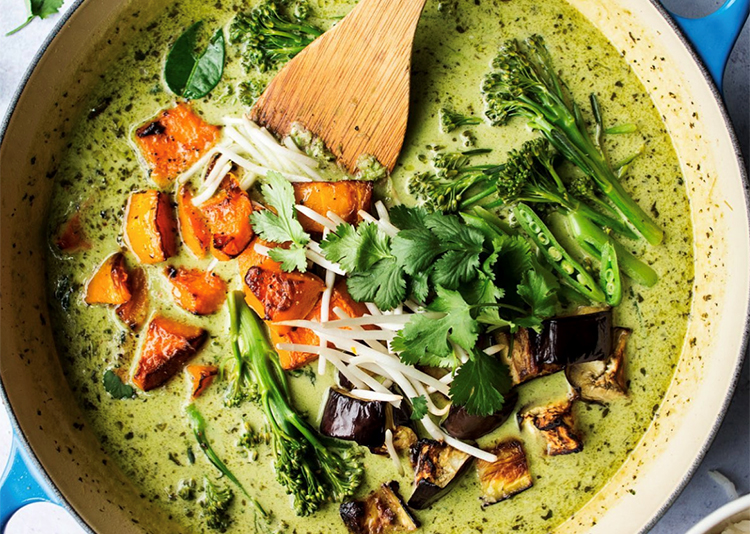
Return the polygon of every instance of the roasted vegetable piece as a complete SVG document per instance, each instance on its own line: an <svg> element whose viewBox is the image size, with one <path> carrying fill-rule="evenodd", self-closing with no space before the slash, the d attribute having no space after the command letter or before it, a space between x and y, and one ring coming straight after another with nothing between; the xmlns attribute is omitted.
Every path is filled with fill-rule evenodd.
<svg viewBox="0 0 750 534"><path fill-rule="evenodd" d="M348 317L360 317L369 312L364 304L354 301L348 292L345 279L340 279L335 285L331 295L329 311L329 318L333 320L338 318L334 311L337 308L341 308ZM311 345L319 345L319 339L315 333L309 329L284 327L268 323L269 329L274 346L280 343L291 343ZM297 351L286 351L277 349L282 366L286 369L297 369L317 359L317 354ZM321 310L322 296L311 312L307 315L305 319L319 322L321 318Z"/></svg>
<svg viewBox="0 0 750 534"><path fill-rule="evenodd" d="M452 405L447 418L443 421L442 425L447 432L452 436L458 439L465 440L475 440L487 434L500 427L509 418L513 411L517 402L518 396L517 392L513 391L506 395L502 410L489 416L479 416L469 414L463 406Z"/></svg>
<svg viewBox="0 0 750 534"><path fill-rule="evenodd" d="M625 375L625 352L628 340L633 331L620 327L614 329L614 351L607 359L571 365L566 368L566 376L571 385L577 390L579 395L582 400L606 404L618 398L623 398L627 396L627 383Z"/></svg>
<svg viewBox="0 0 750 534"><path fill-rule="evenodd" d="M190 380L191 388L191 398L194 399L198 397L210 386L218 372L218 367L211 365L188 365L185 369Z"/></svg>
<svg viewBox="0 0 750 534"><path fill-rule="evenodd" d="M222 261L227 261L242 253L254 237L254 233L250 221L250 216L253 211L253 205L248 195L240 186L238 181L234 175L230 173L223 180L215 194L200 206L206 219L211 235L211 251L214 257Z"/></svg>
<svg viewBox="0 0 750 534"><path fill-rule="evenodd" d="M169 186L178 175L187 169L218 141L220 134L220 128L207 123L185 103L179 103L175 107L161 111L156 117L137 129L135 133L135 142L139 148L144 159L149 166L151 179L161 188Z"/></svg>
<svg viewBox="0 0 750 534"><path fill-rule="evenodd" d="M319 431L326 436L357 442L360 446L377 447L383 445L385 439L386 421L386 403L381 401L368 401L356 398L337 388L331 388L323 413Z"/></svg>
<svg viewBox="0 0 750 534"><path fill-rule="evenodd" d="M277 262L256 252L255 245L274 246L257 238L250 245L247 250L238 260L246 301L264 320L279 321L305 318L315 306L325 288L323 281L312 273L284 272Z"/></svg>
<svg viewBox="0 0 750 534"><path fill-rule="evenodd" d="M85 300L86 304L104 304L119 305L128 302L131 298L129 275L125 265L123 254L118 252L108 257L101 265L87 284Z"/></svg>
<svg viewBox="0 0 750 534"><path fill-rule="evenodd" d="M568 399L560 402L525 410L519 415L519 419L538 431L546 446L546 453L551 456L570 454L579 452L583 450L583 442L575 427L575 423L572 411L572 401Z"/></svg>
<svg viewBox="0 0 750 534"><path fill-rule="evenodd" d="M497 460L493 463L482 460L477 460L477 469L481 486L483 507L491 505L511 497L533 486L533 480L527 462L522 443L514 438L501 442L489 451L497 456Z"/></svg>
<svg viewBox="0 0 750 534"><path fill-rule="evenodd" d="M177 202L177 207L179 223L179 229L182 240L187 247L197 258L201 258L205 257L211 244L211 235L205 218L199 209L193 205L192 199L193 197L192 192L188 187L184 186L178 191Z"/></svg>
<svg viewBox="0 0 750 534"><path fill-rule="evenodd" d="M81 250L86 250L91 248L91 244L87 239L80 220L80 213L76 212L71 217L62 227L60 233L55 242L60 251L65 252L73 252Z"/></svg>
<svg viewBox="0 0 750 534"><path fill-rule="evenodd" d="M513 335L512 351L509 356L506 351L501 352L501 357L508 366L510 373L513 385L517 385L538 377L545 376L562 370L562 366L555 364L550 364L538 363L536 359L536 346L534 342L536 337L531 329L521 328ZM508 339L504 333L502 337Z"/></svg>
<svg viewBox="0 0 750 534"><path fill-rule="evenodd" d="M438 499L447 493L466 471L471 463L472 457L466 453L458 450L444 443L428 439L420 439L410 451L412 462L415 466L415 489L408 502L409 506L418 509L425 509Z"/></svg>
<svg viewBox="0 0 750 534"><path fill-rule="evenodd" d="M419 523L406 506L399 494L399 484L393 481L383 485L362 500L343 502L340 507L340 516L351 533L356 534L391 534L414 531L419 528Z"/></svg>
<svg viewBox="0 0 750 534"><path fill-rule="evenodd" d="M207 315L212 314L219 310L225 301L227 290L227 283L213 272L206 272L198 269L176 268L171 266L166 268L165 273L172 285L172 294L176 302L185 310L196 315Z"/></svg>
<svg viewBox="0 0 750 534"><path fill-rule="evenodd" d="M537 335L531 330L530 336L535 337L536 351L536 360L538 364L555 364L564 365L604 359L612 353L612 309L607 309L594 313L587 313L549 319L543 322L541 332Z"/></svg>
<svg viewBox="0 0 750 534"><path fill-rule="evenodd" d="M147 277L145 271L141 268L135 268L130 274L130 284L131 298L125 303L120 305L116 308L116 312L121 321L133 330L139 328L145 323L148 314L149 300L149 290Z"/></svg>
<svg viewBox="0 0 750 534"><path fill-rule="evenodd" d="M157 314L149 323L145 338L133 377L133 382L144 392L158 387L178 372L187 360L195 354L206 338L206 331L201 328L176 321Z"/></svg>
<svg viewBox="0 0 750 534"><path fill-rule="evenodd" d="M338 182L317 182L297 183L293 184L295 198L297 203L305 206L325 217L329 210L351 224L355 224L359 219L358 214L359 210L369 211L372 197L372 183L360 181L340 181ZM322 225L314 221L301 213L298 213L298 220L306 231L311 232L322 233L324 229Z"/></svg>
<svg viewBox="0 0 750 534"><path fill-rule="evenodd" d="M171 202L167 194L154 190L147 190L139 192L131 193L126 210L125 240L129 248L137 257L142 264L154 264L164 261L176 253L176 223Z"/></svg>

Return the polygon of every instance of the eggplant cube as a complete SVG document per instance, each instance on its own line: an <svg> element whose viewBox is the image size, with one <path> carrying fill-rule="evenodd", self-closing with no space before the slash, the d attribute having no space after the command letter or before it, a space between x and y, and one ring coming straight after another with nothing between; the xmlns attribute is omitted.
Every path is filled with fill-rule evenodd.
<svg viewBox="0 0 750 534"><path fill-rule="evenodd" d="M337 388L331 388L324 410L320 426L321 433L330 437L357 442L360 445L375 448L384 445L387 418L386 413L386 403L381 401L368 401L356 398Z"/></svg>
<svg viewBox="0 0 750 534"><path fill-rule="evenodd" d="M497 460L493 463L482 460L477 460L477 469L482 490L483 508L509 498L533 486L533 482L522 443L515 438L501 442L489 451L497 456Z"/></svg>
<svg viewBox="0 0 750 534"><path fill-rule="evenodd" d="M545 376L559 371L563 369L562 365L547 363L539 363L537 360L537 347L536 343L537 335L529 329L521 328L514 334L511 354L507 354L507 351L502 352L502 358L509 368L513 385L517 385L539 377Z"/></svg>
<svg viewBox="0 0 750 534"><path fill-rule="evenodd" d="M612 354L604 360L576 364L568 366L566 370L566 375L569 382L578 392L582 400L605 404L619 398L627 397L627 383L625 375L625 352L628 340L632 332L629 328L614 328L614 349Z"/></svg>
<svg viewBox="0 0 750 534"><path fill-rule="evenodd" d="M419 529L419 523L410 512L399 494L399 484L394 481L384 484L377 490L368 495L365 499L345 502L340 505L340 515L344 523L352 534L393 534L403 532L411 532Z"/></svg>
<svg viewBox="0 0 750 534"><path fill-rule="evenodd" d="M442 424L447 433L458 439L465 440L475 440L493 431L503 425L510 416L515 408L518 397L517 391L513 391L506 396L505 401L501 410L488 416L481 416L469 414L464 406L451 405L449 414Z"/></svg>
<svg viewBox="0 0 750 534"><path fill-rule="evenodd" d="M565 401L530 409L519 415L520 419L529 424L532 428L537 430L544 441L546 446L546 452L549 456L553 456L577 453L583 451L583 440L575 429L575 423L572 411L572 400Z"/></svg>
<svg viewBox="0 0 750 534"><path fill-rule="evenodd" d="M421 438L411 450L412 461L415 465L415 489L409 500L409 506L418 510L425 509L436 500L448 492L456 481L466 472L472 460L471 456L442 442Z"/></svg>

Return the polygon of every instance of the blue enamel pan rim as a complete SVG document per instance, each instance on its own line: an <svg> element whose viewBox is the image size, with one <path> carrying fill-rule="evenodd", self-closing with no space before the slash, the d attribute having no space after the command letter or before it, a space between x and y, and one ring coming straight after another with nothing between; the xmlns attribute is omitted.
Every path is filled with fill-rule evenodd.
<svg viewBox="0 0 750 534"><path fill-rule="evenodd" d="M740 177L745 187L745 202L750 207L750 185L747 171L736 134L718 88L701 57L667 10L656 0L649 0L677 35L683 44L688 49L710 87L714 97L719 106L719 112L729 135L737 160L740 164ZM743 351L734 370L732 382L726 394L719 416L711 429L707 440L683 478L665 503L654 516L650 523L639 532L644 533L651 529L681 493L697 469L714 440L723 420L734 393L750 339L750 305L746 313L745 328L741 344ZM0 375L0 396L5 402L14 433L14 438L27 454L30 461L43 479L43 486L53 493L59 502L77 521L83 529L92 534L96 534L57 488L35 454L22 431L15 413L5 390L2 377ZM8 126L19 100L39 62L62 28L70 19L85 0L75 0L73 4L61 18L44 42L29 65L9 104L8 110L0 125L0 147L4 141ZM750 223L750 208L746 214Z"/></svg>

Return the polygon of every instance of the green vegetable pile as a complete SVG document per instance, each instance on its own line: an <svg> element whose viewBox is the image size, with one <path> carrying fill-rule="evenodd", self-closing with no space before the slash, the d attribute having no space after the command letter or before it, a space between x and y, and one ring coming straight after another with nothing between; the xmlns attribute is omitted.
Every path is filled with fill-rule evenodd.
<svg viewBox="0 0 750 534"><path fill-rule="evenodd" d="M293 407L286 378L275 351L267 339L263 324L238 294L230 294L228 300L231 322L230 332L234 355L250 372L257 387L258 400L269 427L275 460L274 464L278 481L294 499L294 506L297 513L303 516L311 515L324 503L331 500L340 501L352 495L361 483L364 471L355 449L350 446L322 437Z"/></svg>

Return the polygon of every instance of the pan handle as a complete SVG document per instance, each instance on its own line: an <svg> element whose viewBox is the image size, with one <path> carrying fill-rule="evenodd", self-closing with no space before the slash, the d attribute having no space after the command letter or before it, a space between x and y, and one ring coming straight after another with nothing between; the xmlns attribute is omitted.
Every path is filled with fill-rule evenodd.
<svg viewBox="0 0 750 534"><path fill-rule="evenodd" d="M720 8L711 14L702 18L692 19L683 17L670 13L704 62L719 91L723 93L723 78L728 59L735 43L750 12L750 0L727 0Z"/></svg>
<svg viewBox="0 0 750 534"><path fill-rule="evenodd" d="M59 499L44 481L38 469L29 458L27 450L22 446L14 432L9 460L0 479L0 534L4 531L7 524L13 514L25 505L37 502L50 502L56 504L61 504Z"/></svg>

